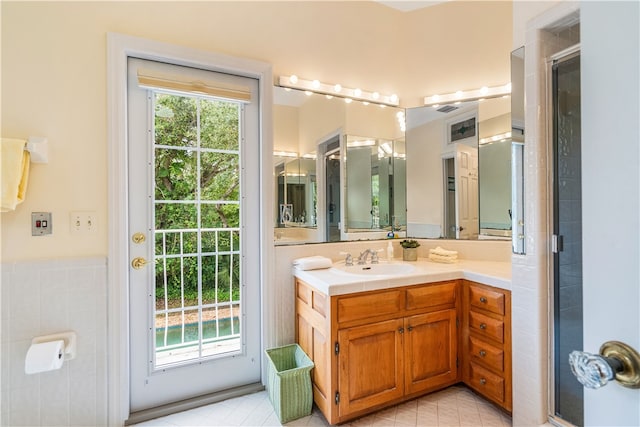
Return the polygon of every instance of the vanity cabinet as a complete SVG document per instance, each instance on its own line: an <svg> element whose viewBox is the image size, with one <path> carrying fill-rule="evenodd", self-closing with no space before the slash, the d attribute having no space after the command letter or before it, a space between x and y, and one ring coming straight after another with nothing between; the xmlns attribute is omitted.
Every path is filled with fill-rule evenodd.
<svg viewBox="0 0 640 427"><path fill-rule="evenodd" d="M315 402L331 424L340 423L385 406L454 384L460 380L458 369L458 343L457 320L459 316L459 280L417 285L328 297L298 279L296 283L296 340L315 363L312 379Z"/></svg>
<svg viewBox="0 0 640 427"><path fill-rule="evenodd" d="M462 280L462 307L463 313L462 344L462 377L464 382L477 392L510 412L512 408L511 339L511 299L510 292L470 281Z"/></svg>

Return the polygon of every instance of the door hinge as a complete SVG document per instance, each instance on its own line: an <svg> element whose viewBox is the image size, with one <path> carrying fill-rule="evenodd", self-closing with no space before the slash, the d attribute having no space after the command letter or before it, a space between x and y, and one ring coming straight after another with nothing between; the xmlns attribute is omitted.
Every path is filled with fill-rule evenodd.
<svg viewBox="0 0 640 427"><path fill-rule="evenodd" d="M340 401L340 395L338 391L336 391L335 396L335 404L338 405Z"/></svg>
<svg viewBox="0 0 640 427"><path fill-rule="evenodd" d="M340 350L340 347L338 342L336 342L334 347L334 351L336 355L338 355Z"/></svg>
<svg viewBox="0 0 640 427"><path fill-rule="evenodd" d="M460 367L459 366L459 359L460 358L456 357L456 368Z"/></svg>

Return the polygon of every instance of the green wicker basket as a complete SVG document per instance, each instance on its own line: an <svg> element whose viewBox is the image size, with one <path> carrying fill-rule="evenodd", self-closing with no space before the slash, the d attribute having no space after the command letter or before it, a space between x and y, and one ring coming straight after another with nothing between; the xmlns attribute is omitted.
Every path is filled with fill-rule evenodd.
<svg viewBox="0 0 640 427"><path fill-rule="evenodd" d="M311 414L313 401L312 386L310 372L314 364L297 343L273 349L269 349L265 351L268 360L267 367L267 388L270 400L281 423L285 423Z"/></svg>

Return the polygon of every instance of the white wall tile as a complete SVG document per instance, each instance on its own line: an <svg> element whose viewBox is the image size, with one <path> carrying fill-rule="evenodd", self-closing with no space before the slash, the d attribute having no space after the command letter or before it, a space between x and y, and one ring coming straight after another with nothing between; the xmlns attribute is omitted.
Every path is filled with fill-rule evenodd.
<svg viewBox="0 0 640 427"><path fill-rule="evenodd" d="M106 329L107 306L106 291L106 261L103 257L82 259L34 261L20 263L2 264L2 313L3 317L2 360L2 398L1 402L2 425L54 426L77 425L105 425L107 418L106 398L107 394ZM60 370L31 375L24 374L25 357L33 337L67 331L76 331L78 340L76 359L65 362Z"/></svg>
<svg viewBox="0 0 640 427"><path fill-rule="evenodd" d="M525 119L527 131L525 135L525 193L527 199L525 203L526 256L512 257L513 385L514 402L513 409L513 425L540 425L547 421L548 392L549 302L549 279L548 275L549 261L549 181L546 97L546 58L552 53L567 47L568 43L543 29L578 10L577 3L566 1L548 10L528 22L525 37L525 93L526 98Z"/></svg>

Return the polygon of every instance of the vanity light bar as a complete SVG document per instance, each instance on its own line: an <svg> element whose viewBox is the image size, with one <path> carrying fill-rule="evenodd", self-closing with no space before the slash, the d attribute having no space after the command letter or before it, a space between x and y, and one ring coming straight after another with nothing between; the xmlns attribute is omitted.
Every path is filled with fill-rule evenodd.
<svg viewBox="0 0 640 427"><path fill-rule="evenodd" d="M347 143L347 147L361 147L372 146L376 145L376 141L372 140L354 140L356 141L351 141Z"/></svg>
<svg viewBox="0 0 640 427"><path fill-rule="evenodd" d="M503 140L509 138L511 138L512 134L511 132L505 132L507 133L499 134L490 137L482 138L479 140L479 144L482 145L489 144L494 142Z"/></svg>
<svg viewBox="0 0 640 427"><path fill-rule="evenodd" d="M296 152L278 151L274 151L273 154L274 156L287 157L297 158L298 157L298 153Z"/></svg>
<svg viewBox="0 0 640 427"><path fill-rule="evenodd" d="M454 93L449 93L441 95L437 95L429 96L424 98L424 106L435 106L453 104L459 102L471 101L475 100L505 96L511 94L511 83L509 83L504 85L491 87L483 87L479 89L464 91L458 91Z"/></svg>
<svg viewBox="0 0 640 427"><path fill-rule="evenodd" d="M399 99L396 94L388 95L383 95L377 92L371 92L355 88L351 88L343 87L339 84L329 84L320 82L317 80L304 80L294 75L289 76L279 76L279 86L287 88L298 89L314 93L326 95L328 97L334 96L344 98L346 103L354 100L358 100L367 103L374 103L383 106L399 106Z"/></svg>

